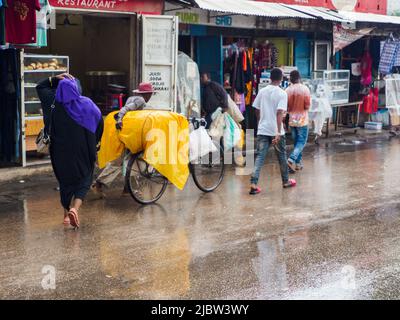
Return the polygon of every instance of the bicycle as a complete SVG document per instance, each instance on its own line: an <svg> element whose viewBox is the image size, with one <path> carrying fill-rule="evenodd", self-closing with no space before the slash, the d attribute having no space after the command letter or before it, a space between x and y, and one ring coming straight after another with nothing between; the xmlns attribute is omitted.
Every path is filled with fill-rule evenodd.
<svg viewBox="0 0 400 320"><path fill-rule="evenodd" d="M130 194L134 200L141 204L146 205L154 203L160 199L166 190L168 185L168 180L153 167L143 160L143 153L137 153L132 155L127 165L125 177L125 184ZM217 147L217 152L207 154L196 161L189 162L189 170L196 186L202 191L206 193L214 191L222 183L225 171L224 160L224 152L222 146L222 140ZM197 118L189 118L195 129L206 125L205 120Z"/></svg>

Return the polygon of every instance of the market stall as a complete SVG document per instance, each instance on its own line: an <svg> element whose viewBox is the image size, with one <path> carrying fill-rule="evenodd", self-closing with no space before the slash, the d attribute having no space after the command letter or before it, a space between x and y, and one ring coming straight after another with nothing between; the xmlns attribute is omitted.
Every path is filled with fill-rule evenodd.
<svg viewBox="0 0 400 320"><path fill-rule="evenodd" d="M137 12L157 15L162 12L163 0L140 1L136 0L118 1L92 1L24 0L19 1L7 0L8 7L4 1L0 1L0 13L5 15L6 20L5 27L0 25L0 52L6 55L6 50L15 50L16 61L2 59L1 71L17 64L15 71L16 89L12 99L7 96L9 107L8 114L0 116L5 121L13 120L12 126L8 125L1 128L0 145L7 146L7 150L0 151L0 166L38 164L49 160L36 152L36 138L44 124L41 106L36 94L35 86L39 80L65 72L69 72L79 79L83 90L83 94L92 98L105 114L121 107L132 89L140 82L139 49L140 39L137 35L139 29ZM21 1L30 9L24 19L20 19L17 8Z"/></svg>

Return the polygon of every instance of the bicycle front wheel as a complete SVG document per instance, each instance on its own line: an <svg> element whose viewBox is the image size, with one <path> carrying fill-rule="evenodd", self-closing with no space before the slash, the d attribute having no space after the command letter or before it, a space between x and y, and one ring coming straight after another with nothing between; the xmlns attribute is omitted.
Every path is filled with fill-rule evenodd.
<svg viewBox="0 0 400 320"><path fill-rule="evenodd" d="M225 170L224 161L224 153L223 148L219 145L218 151L213 153L209 153L197 160L190 163L190 170L192 174L193 179L197 187L202 191L207 193L213 191L219 187L223 180Z"/></svg>
<svg viewBox="0 0 400 320"><path fill-rule="evenodd" d="M168 180L163 176L153 167L143 160L142 154L134 154L130 159L128 163L125 178L125 183L131 195L138 203L146 205L154 203L159 200L165 191L168 185Z"/></svg>

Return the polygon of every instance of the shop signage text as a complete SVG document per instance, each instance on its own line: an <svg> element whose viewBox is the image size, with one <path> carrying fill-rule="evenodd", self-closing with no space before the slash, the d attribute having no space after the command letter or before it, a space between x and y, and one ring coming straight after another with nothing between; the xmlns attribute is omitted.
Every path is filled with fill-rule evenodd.
<svg viewBox="0 0 400 320"><path fill-rule="evenodd" d="M173 6L166 2L166 10L170 10L172 15L173 14L179 17L179 24L193 24L215 26L226 27L249 28L255 28L256 24L256 19L254 16L230 15L222 15L215 17L208 18L208 11L194 8L190 10L180 10L173 13Z"/></svg>
<svg viewBox="0 0 400 320"><path fill-rule="evenodd" d="M215 24L219 26L232 26L232 24L233 20L231 16L223 16L219 17L216 17Z"/></svg>
<svg viewBox="0 0 400 320"><path fill-rule="evenodd" d="M199 14L190 12L177 12L176 15L177 16L179 17L179 21L182 23L192 24L196 24L200 22L200 19Z"/></svg>
<svg viewBox="0 0 400 320"><path fill-rule="evenodd" d="M132 12L152 14L160 14L162 10L163 4L163 0L144 0L140 1L136 0L49 0L50 5L56 8L81 9L95 11L108 11L127 12Z"/></svg>

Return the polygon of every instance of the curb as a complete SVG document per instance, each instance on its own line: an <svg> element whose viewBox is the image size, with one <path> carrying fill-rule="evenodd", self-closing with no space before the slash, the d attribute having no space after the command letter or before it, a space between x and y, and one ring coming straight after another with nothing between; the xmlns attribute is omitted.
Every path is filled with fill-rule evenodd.
<svg viewBox="0 0 400 320"><path fill-rule="evenodd" d="M0 184L8 182L15 180L22 180L27 178L30 177L38 175L50 174L53 172L51 164L44 164L40 165L27 167L8 168L4 168L0 169Z"/></svg>

